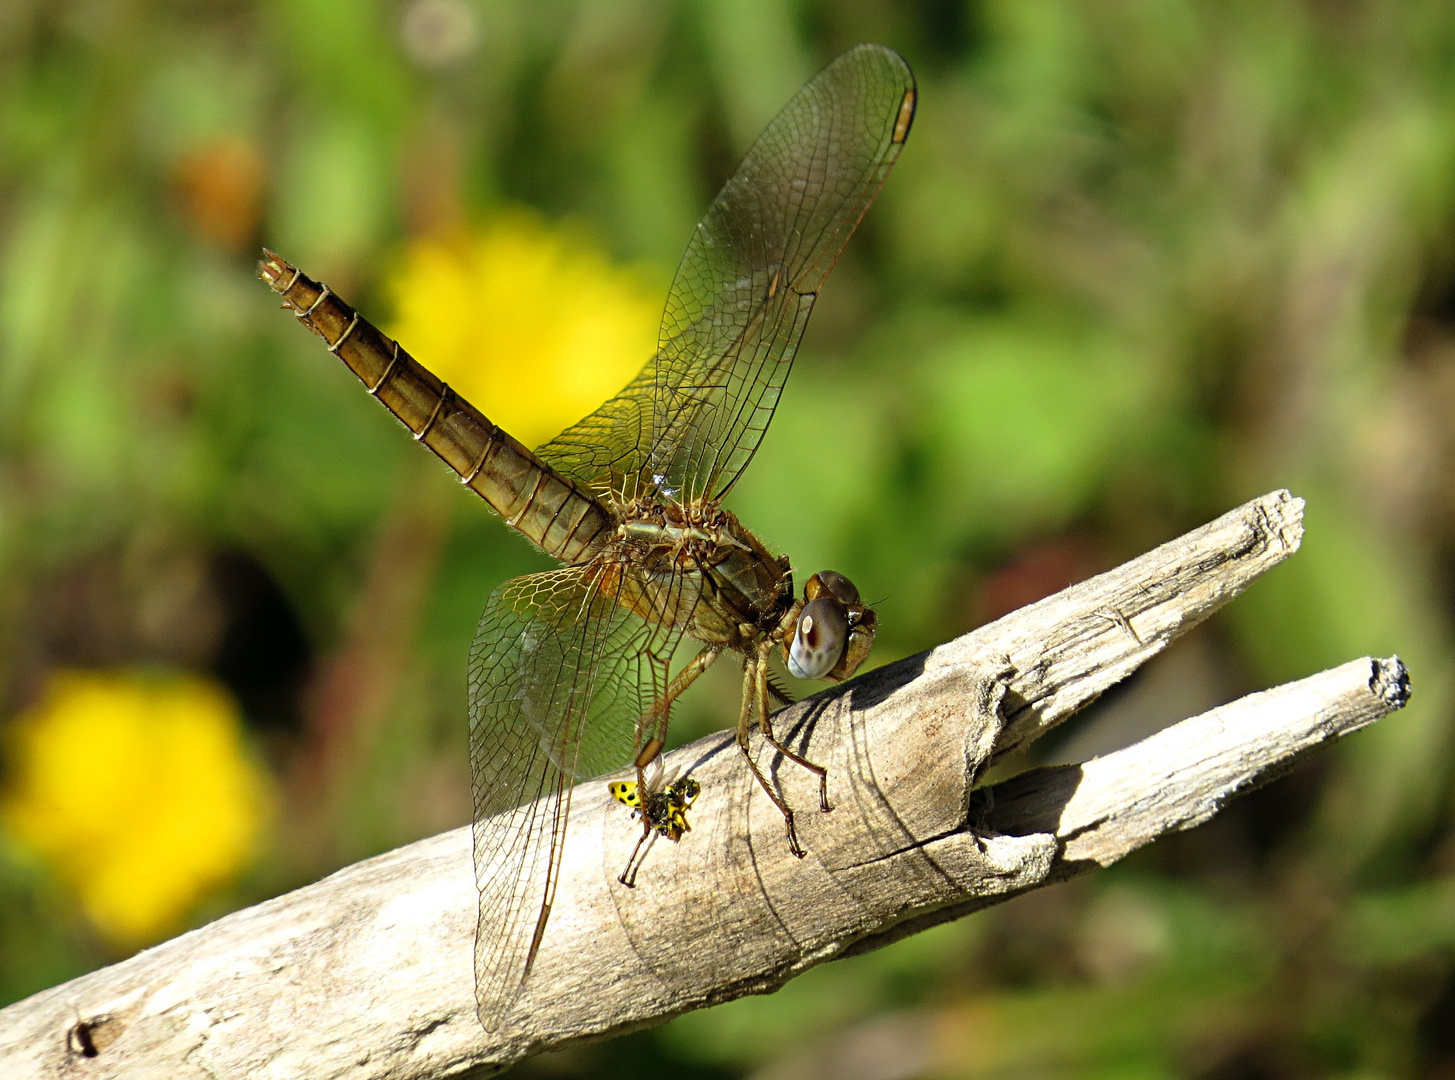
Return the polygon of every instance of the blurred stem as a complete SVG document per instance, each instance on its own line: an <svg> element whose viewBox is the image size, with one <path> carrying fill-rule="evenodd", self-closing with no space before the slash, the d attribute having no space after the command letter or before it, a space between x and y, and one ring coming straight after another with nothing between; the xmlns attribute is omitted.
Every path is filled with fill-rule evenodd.
<svg viewBox="0 0 1455 1080"><path fill-rule="evenodd" d="M704 26L703 41L709 53L729 121L735 150L745 148L800 84L812 75L812 65L806 63L798 46L787 8L774 0L698 0Z"/></svg>
<svg viewBox="0 0 1455 1080"><path fill-rule="evenodd" d="M462 201L462 154L459 127L455 119L439 101L433 101L410 136L410 146L402 164L403 200L409 232L412 236L454 236L464 232L468 216Z"/></svg>
<svg viewBox="0 0 1455 1080"><path fill-rule="evenodd" d="M345 635L338 649L320 664L309 696L307 741L291 774L289 787L294 813L310 843L303 844L304 858L329 858L345 839L339 833L348 793L373 753L407 665L412 661L420 616L434 578L455 501L447 486L437 482L438 464L422 453L413 453L400 468L391 507L384 520Z"/></svg>

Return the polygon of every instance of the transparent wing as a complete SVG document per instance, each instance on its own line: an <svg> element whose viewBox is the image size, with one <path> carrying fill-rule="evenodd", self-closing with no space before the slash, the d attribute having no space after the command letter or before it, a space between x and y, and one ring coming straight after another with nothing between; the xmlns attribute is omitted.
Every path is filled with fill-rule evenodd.
<svg viewBox="0 0 1455 1080"><path fill-rule="evenodd" d="M554 898L574 783L633 761L640 720L665 689L670 660L681 631L637 615L658 601L626 567L607 562L521 577L506 583L493 592L477 630L469 663L470 747L474 792L474 861L479 898L475 959L478 1012L487 1031L497 1028L518 994L538 950Z"/></svg>
<svg viewBox="0 0 1455 1080"><path fill-rule="evenodd" d="M817 293L880 188L907 135L914 104L914 79L903 59L888 49L864 44L844 54L802 88L756 140L699 225L683 259L670 292L659 341L649 471L652 481L678 498L719 497L733 485L756 450L771 418Z"/></svg>
<svg viewBox="0 0 1455 1080"><path fill-rule="evenodd" d="M881 186L908 133L915 105L915 80L902 58L882 46L861 45L843 54L804 86L760 135L695 230L669 293L655 357L622 394L542 448L540 453L558 469L587 484L607 488L625 498L656 492L680 502L726 494L753 456L770 421L818 291Z"/></svg>
<svg viewBox="0 0 1455 1080"><path fill-rule="evenodd" d="M621 392L598 409L536 450L537 455L558 471L583 484L595 494L611 494L622 504L646 492L641 489L640 478L651 436L652 398L658 360L653 359Z"/></svg>

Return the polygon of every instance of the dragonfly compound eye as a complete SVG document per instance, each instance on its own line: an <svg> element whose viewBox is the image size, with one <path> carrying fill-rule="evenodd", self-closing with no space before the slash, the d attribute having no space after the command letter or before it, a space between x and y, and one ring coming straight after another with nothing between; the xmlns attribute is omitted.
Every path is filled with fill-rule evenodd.
<svg viewBox="0 0 1455 1080"><path fill-rule="evenodd" d="M806 605L801 612L794 637L788 653L787 666L793 675L802 679L821 679L836 666L843 655L849 636L848 614L845 605L831 595L821 594Z"/></svg>
<svg viewBox="0 0 1455 1080"><path fill-rule="evenodd" d="M860 603L860 595L856 586L844 575L835 571L821 571L813 575L805 585L805 598L810 601L814 600L823 595L835 597L845 605L856 605Z"/></svg>

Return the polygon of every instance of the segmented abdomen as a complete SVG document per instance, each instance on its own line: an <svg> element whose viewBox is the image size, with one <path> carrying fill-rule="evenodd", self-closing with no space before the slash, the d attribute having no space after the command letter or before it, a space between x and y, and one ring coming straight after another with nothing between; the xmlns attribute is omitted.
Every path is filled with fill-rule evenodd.
<svg viewBox="0 0 1455 1080"><path fill-rule="evenodd" d="M570 564L586 561L614 535L615 517L607 507L546 465L531 451L493 423L333 293L270 251L260 265L261 276L299 317L359 377L369 391L409 429L416 440L428 446L512 526L553 557Z"/></svg>

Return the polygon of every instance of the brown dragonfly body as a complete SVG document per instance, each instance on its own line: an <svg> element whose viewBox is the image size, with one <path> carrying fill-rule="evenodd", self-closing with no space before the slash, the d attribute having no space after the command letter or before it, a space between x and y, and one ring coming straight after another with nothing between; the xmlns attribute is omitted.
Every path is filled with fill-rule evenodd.
<svg viewBox="0 0 1455 1080"><path fill-rule="evenodd" d="M480 899L475 959L479 1016L493 1030L508 1015L537 955L551 913L574 782L624 766L636 766L638 792L653 794L645 779L665 745L671 704L727 651L745 658L737 743L760 786L782 813L791 851L802 857L792 809L749 751L754 727L774 750L819 776L820 809L828 811L827 771L776 739L772 728L770 659L776 651L797 677L840 680L851 676L872 647L876 619L847 578L827 571L813 575L797 597L788 561L773 554L720 503L753 457L773 412L820 287L878 191L910 130L916 101L913 77L901 58L880 46L859 46L840 57L798 93L753 145L694 233L669 295L656 356L620 394L534 452L508 435L329 290L269 251L260 274L290 308L401 422L513 527L565 566L507 582L492 593L472 646L469 670L475 866ZM679 839L690 800L677 796L677 817L642 813L643 829ZM685 638L701 649L673 674L673 653Z"/></svg>
<svg viewBox="0 0 1455 1080"><path fill-rule="evenodd" d="M641 619L700 641L705 647L659 697L638 731L635 764L643 769L663 747L670 705L724 650L747 657L744 718L739 726L743 742L755 722L782 753L825 778L825 771L774 740L766 713L746 715L770 690L767 656L793 637L803 601L796 601L787 560L777 557L730 512L702 498L688 504L640 499L624 505L592 495L504 431L328 289L269 251L260 267L262 277L412 434L435 453L515 529L548 554L570 565L596 565L599 588ZM749 764L785 817L791 848L801 856L790 809L750 757ZM872 612L865 608L859 617L872 623Z"/></svg>

